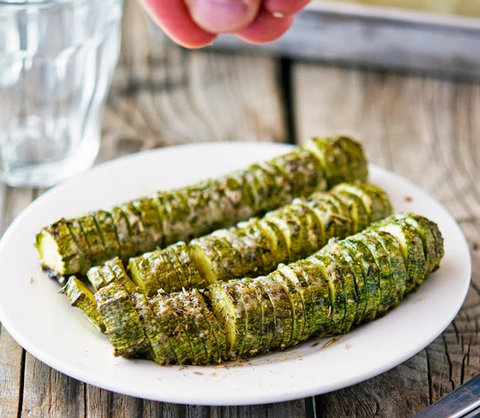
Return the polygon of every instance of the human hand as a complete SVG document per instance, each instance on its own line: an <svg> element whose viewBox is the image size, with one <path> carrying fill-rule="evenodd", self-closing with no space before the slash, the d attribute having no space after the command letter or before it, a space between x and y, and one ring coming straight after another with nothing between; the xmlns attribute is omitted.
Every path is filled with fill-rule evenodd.
<svg viewBox="0 0 480 418"><path fill-rule="evenodd" d="M311 0L139 0L154 20L165 32L172 39L177 43L188 48L200 48L211 44L219 33L233 33L245 41L255 43L263 43L272 41L283 35L293 23L295 13L302 9Z"/></svg>

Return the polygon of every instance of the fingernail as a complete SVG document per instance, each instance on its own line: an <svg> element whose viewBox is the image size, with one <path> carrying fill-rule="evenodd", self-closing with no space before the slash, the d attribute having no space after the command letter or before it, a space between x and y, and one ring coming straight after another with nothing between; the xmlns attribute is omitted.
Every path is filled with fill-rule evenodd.
<svg viewBox="0 0 480 418"><path fill-rule="evenodd" d="M259 0L189 0L188 3L191 15L194 21L205 30L213 33L232 32L244 27L252 22L258 11L259 4Z"/></svg>

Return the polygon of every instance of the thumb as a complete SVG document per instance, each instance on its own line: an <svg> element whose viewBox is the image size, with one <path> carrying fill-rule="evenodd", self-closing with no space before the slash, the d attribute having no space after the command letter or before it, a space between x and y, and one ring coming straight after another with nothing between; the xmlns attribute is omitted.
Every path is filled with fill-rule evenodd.
<svg viewBox="0 0 480 418"><path fill-rule="evenodd" d="M234 32L247 26L253 22L259 11L261 0L186 0L192 19L202 28L206 31L211 33Z"/></svg>

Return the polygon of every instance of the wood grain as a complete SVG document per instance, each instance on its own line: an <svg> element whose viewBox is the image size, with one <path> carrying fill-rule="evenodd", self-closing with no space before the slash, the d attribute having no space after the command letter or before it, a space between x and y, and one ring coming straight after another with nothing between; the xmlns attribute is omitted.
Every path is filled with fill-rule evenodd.
<svg viewBox="0 0 480 418"><path fill-rule="evenodd" d="M105 114L104 139L99 160L135 151L188 142L245 140L258 141L286 141L286 136L281 91L277 83L279 66L273 59L185 50L172 44L149 22L144 13L135 2L126 2L122 51Z"/></svg>
<svg viewBox="0 0 480 418"><path fill-rule="evenodd" d="M478 186L480 175L480 149L477 144L480 133L480 85L430 77L314 66L298 64L292 71L296 114L295 119L298 137L304 140L313 135L344 132L361 139L371 161L410 179L439 200L455 217L463 229L472 250L473 266L472 286L462 310L449 328L423 351L405 363L382 375L353 387L316 398L316 411L318 416L368 416L403 417L406 411L416 413L480 372L478 317L480 313L480 254L478 250L480 239L480 196Z"/></svg>
<svg viewBox="0 0 480 418"><path fill-rule="evenodd" d="M1 323L0 326L0 417L7 417L16 416L18 411L22 404L24 371L24 360L25 352L12 338ZM35 194L30 190L16 190L8 187L0 186L0 217L2 234L12 221L31 201Z"/></svg>

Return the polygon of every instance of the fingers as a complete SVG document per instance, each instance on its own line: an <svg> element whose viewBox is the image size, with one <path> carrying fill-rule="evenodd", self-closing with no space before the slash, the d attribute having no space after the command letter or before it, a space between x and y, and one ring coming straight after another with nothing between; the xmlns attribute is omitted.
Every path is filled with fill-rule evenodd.
<svg viewBox="0 0 480 418"><path fill-rule="evenodd" d="M261 0L186 0L193 20L202 28L208 32L216 33L229 32L234 32L247 26L253 22L259 11Z"/></svg>
<svg viewBox="0 0 480 418"><path fill-rule="evenodd" d="M211 44L216 37L216 35L206 31L195 23L191 18L187 8L183 0L140 0L149 14L153 19L164 31L172 40L181 45L188 48L200 48Z"/></svg>
<svg viewBox="0 0 480 418"><path fill-rule="evenodd" d="M265 9L262 9L253 23L241 30L235 33L239 38L252 43L264 43L272 41L282 36L291 26L294 20L294 15L285 15L281 17L277 17Z"/></svg>
<svg viewBox="0 0 480 418"><path fill-rule="evenodd" d="M233 32L246 41L254 43L263 43L272 41L283 35L293 23L295 13L305 6L310 0L140 0L146 10L167 35L180 45L189 48L200 48L211 44L218 33L227 32Z"/></svg>
<svg viewBox="0 0 480 418"><path fill-rule="evenodd" d="M270 12L276 15L292 15L296 13L306 6L311 0L264 0L263 7Z"/></svg>

